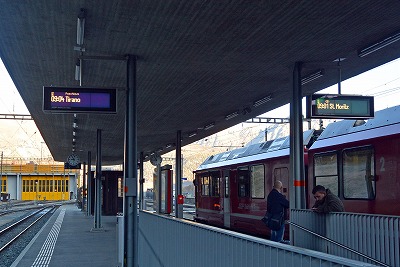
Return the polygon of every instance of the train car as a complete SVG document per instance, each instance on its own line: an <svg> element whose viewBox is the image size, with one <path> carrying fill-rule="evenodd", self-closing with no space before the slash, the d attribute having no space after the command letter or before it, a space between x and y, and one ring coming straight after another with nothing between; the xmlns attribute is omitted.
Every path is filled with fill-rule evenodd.
<svg viewBox="0 0 400 267"><path fill-rule="evenodd" d="M309 159L309 175L308 192L317 184L324 185L341 198L345 206L345 210L350 212L393 215L400 215L400 208L399 204L400 198L400 105L376 112L374 118L366 121L362 120L345 120L329 124L319 137L310 148L308 153ZM308 203L313 203L312 195L308 194Z"/></svg>
<svg viewBox="0 0 400 267"><path fill-rule="evenodd" d="M262 236L269 235L269 230L261 220L266 211L267 205L266 199L276 179L283 182L283 193L289 198L289 136L258 144L211 156L195 171L195 191L196 213L195 220L201 222L238 231ZM303 133L303 141L306 146L311 145L317 131L310 130Z"/></svg>
<svg viewBox="0 0 400 267"><path fill-rule="evenodd" d="M327 128L322 131L310 130L303 133L303 141L306 150L304 154L307 204L307 208L311 208L315 201L311 192L313 187L318 184L324 185L341 198L345 206L345 211L376 214L400 215L400 206L396 205L400 200L400 120L400 106L376 112L375 117L366 121L360 120L345 120L329 124ZM255 235L268 236L270 232L261 220L266 211L266 198L275 180L282 180L284 187L283 192L289 199L289 140L289 136L211 156L194 171L195 180L196 210L195 220L201 222Z"/></svg>

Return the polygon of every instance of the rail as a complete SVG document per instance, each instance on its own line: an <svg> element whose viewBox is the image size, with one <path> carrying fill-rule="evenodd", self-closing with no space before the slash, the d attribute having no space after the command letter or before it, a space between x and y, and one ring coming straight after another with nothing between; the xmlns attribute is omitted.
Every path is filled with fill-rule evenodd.
<svg viewBox="0 0 400 267"><path fill-rule="evenodd" d="M367 262L373 262L385 266L400 266L400 217L396 216L376 215L344 212L338 213L321 214L313 212L309 210L299 210L293 209L290 214L292 226L291 235L293 245L356 260ZM295 224L301 227L294 226Z"/></svg>
<svg viewBox="0 0 400 267"><path fill-rule="evenodd" d="M48 207L42 208L37 211L33 212L35 213L30 214L8 226L0 231L0 236L2 236L9 232L14 231L14 232L11 236L7 236L5 240L2 240L2 243L0 248L0 252L2 252L12 244L20 237L39 221L47 214L56 208L53 205L52 207ZM27 222L27 225L23 224Z"/></svg>

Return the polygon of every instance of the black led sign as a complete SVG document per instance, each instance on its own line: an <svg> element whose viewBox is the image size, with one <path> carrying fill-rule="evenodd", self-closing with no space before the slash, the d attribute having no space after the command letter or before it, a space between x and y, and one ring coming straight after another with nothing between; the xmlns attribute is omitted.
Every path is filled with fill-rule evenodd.
<svg viewBox="0 0 400 267"><path fill-rule="evenodd" d="M374 98L370 96L344 95L340 94L315 94L307 97L307 118L324 118L328 119L332 118L347 119L365 119L374 117Z"/></svg>
<svg viewBox="0 0 400 267"><path fill-rule="evenodd" d="M116 89L93 88L79 87L43 87L43 112L64 113L64 112L77 113L95 112L100 113L116 113L116 105L117 93Z"/></svg>

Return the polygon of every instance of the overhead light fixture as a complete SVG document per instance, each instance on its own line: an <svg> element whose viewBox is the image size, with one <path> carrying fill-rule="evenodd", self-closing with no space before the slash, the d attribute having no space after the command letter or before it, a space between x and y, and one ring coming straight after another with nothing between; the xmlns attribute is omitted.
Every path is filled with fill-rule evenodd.
<svg viewBox="0 0 400 267"><path fill-rule="evenodd" d="M78 81L80 80L80 72L81 70L80 61L78 60L75 66L75 80Z"/></svg>
<svg viewBox="0 0 400 267"><path fill-rule="evenodd" d="M170 143L166 145L166 147L167 149L172 147L176 145L174 143Z"/></svg>
<svg viewBox="0 0 400 267"><path fill-rule="evenodd" d="M84 32L85 26L86 10L82 8L78 16L77 27L77 44L78 46L82 46L84 42Z"/></svg>
<svg viewBox="0 0 400 267"><path fill-rule="evenodd" d="M303 85L308 83L323 76L324 74L324 69L321 69L317 71L306 76L301 78L301 84Z"/></svg>
<svg viewBox="0 0 400 267"><path fill-rule="evenodd" d="M253 107L257 107L266 103L272 100L272 95L269 95L265 97L256 101L253 103Z"/></svg>
<svg viewBox="0 0 400 267"><path fill-rule="evenodd" d="M386 38L381 41L362 49L358 52L358 56L361 57L367 56L368 55L389 45L395 42L400 40L400 32L397 33Z"/></svg>
<svg viewBox="0 0 400 267"><path fill-rule="evenodd" d="M239 115L239 111L235 111L235 112L229 114L225 116L225 120L229 120Z"/></svg>
<svg viewBox="0 0 400 267"><path fill-rule="evenodd" d="M76 136L76 132L74 128L73 135L74 136Z"/></svg>
<svg viewBox="0 0 400 267"><path fill-rule="evenodd" d="M188 137L190 138L196 136L197 134L197 133L195 130L194 132L188 133Z"/></svg>
<svg viewBox="0 0 400 267"><path fill-rule="evenodd" d="M157 152L162 152L163 150L162 146L161 148L157 149Z"/></svg>
<svg viewBox="0 0 400 267"><path fill-rule="evenodd" d="M210 123L205 126L204 125L204 130L208 130L214 127L215 125L215 123L213 122L211 123Z"/></svg>

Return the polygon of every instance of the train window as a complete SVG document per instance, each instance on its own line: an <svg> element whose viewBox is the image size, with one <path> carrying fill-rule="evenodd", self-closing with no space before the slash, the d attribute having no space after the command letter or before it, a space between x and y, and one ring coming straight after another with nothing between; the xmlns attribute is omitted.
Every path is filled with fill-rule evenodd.
<svg viewBox="0 0 400 267"><path fill-rule="evenodd" d="M265 181L264 176L265 178L264 171L264 165L254 165L256 166L251 166L251 197L254 198L264 198L265 196Z"/></svg>
<svg viewBox="0 0 400 267"><path fill-rule="evenodd" d="M209 186L209 182L210 184L209 180L210 180L208 176L203 176L202 179L202 194L203 196L207 196L211 195L208 193L210 193Z"/></svg>
<svg viewBox="0 0 400 267"><path fill-rule="evenodd" d="M249 168L247 167L240 167L242 168L238 168L238 196L241 197L249 197L250 195L250 179Z"/></svg>
<svg viewBox="0 0 400 267"><path fill-rule="evenodd" d="M326 154L318 154L314 156L314 177L315 185L321 185L330 190L330 191L338 196L339 195L338 184L338 170L337 153L328 153Z"/></svg>
<svg viewBox="0 0 400 267"><path fill-rule="evenodd" d="M7 192L7 185L6 187L7 183L7 180L3 179L5 180L1 180L1 192Z"/></svg>
<svg viewBox="0 0 400 267"><path fill-rule="evenodd" d="M220 174L219 172L211 172L210 174L211 180L210 191L210 196L214 196L219 197L220 195L220 183L221 179Z"/></svg>
<svg viewBox="0 0 400 267"><path fill-rule="evenodd" d="M371 147L362 147L364 148L347 149L343 151L343 155L342 159L343 163L343 173L344 195L345 198L368 199L373 199L375 196L375 191L374 152Z"/></svg>

